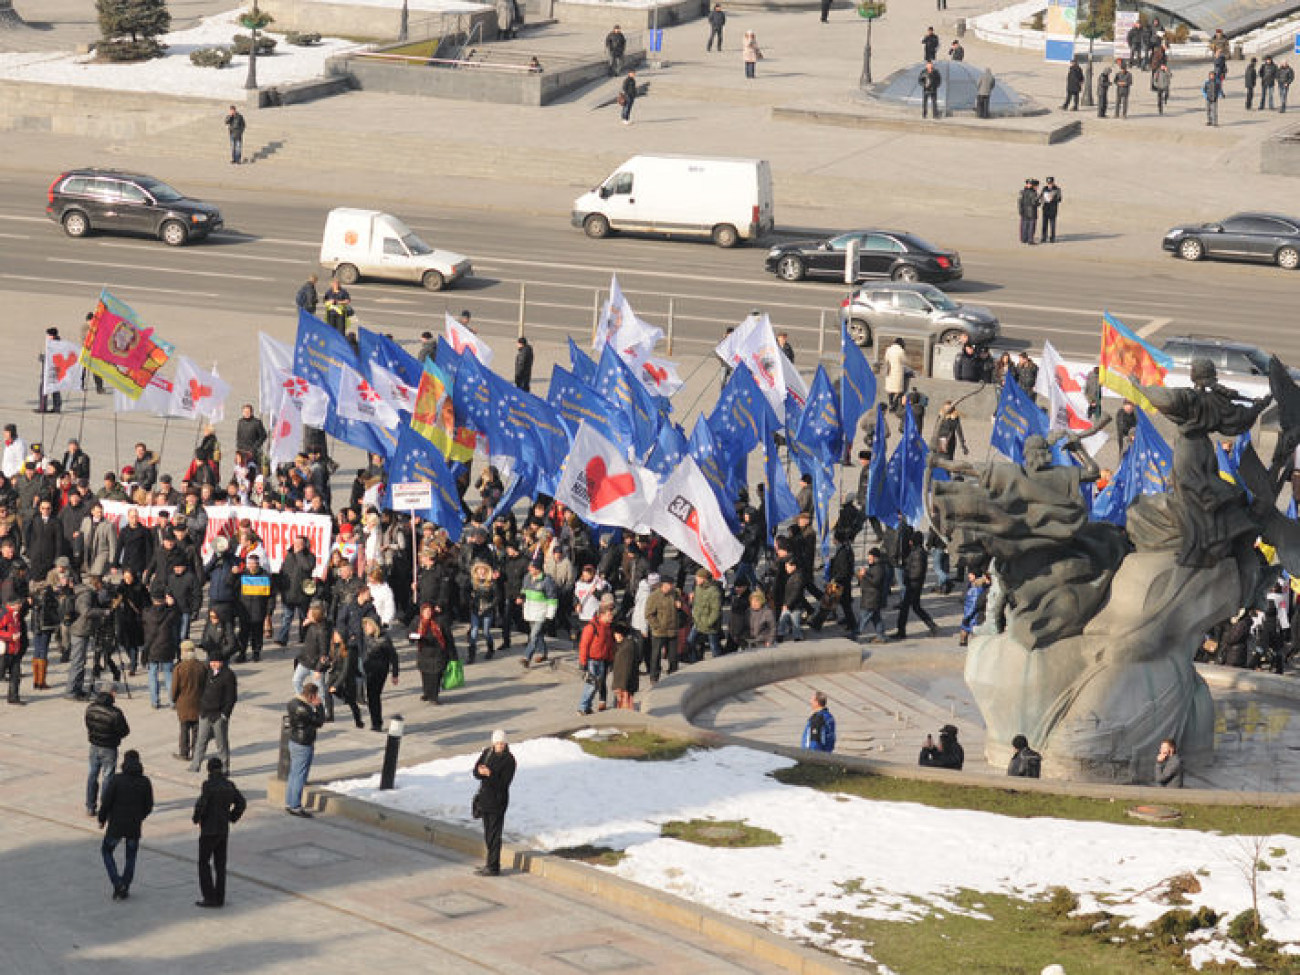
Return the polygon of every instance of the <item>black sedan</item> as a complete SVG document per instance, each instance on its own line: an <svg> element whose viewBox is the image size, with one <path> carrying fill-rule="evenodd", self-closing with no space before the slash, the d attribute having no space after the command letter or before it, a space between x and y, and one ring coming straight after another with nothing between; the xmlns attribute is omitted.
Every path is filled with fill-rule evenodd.
<svg viewBox="0 0 1300 975"><path fill-rule="evenodd" d="M846 253L854 239L858 242L859 254L856 278L883 277L897 281L941 283L960 279L963 274L959 254L936 247L910 233L874 230L851 231L831 238L814 241L795 241L773 246L767 255L765 268L788 282L810 277L844 280Z"/></svg>
<svg viewBox="0 0 1300 975"><path fill-rule="evenodd" d="M1209 258L1275 263L1284 269L1293 270L1300 266L1300 220L1282 215L1265 213L1239 213L1219 222L1179 226L1171 229L1163 238L1162 247L1186 260L1193 261Z"/></svg>

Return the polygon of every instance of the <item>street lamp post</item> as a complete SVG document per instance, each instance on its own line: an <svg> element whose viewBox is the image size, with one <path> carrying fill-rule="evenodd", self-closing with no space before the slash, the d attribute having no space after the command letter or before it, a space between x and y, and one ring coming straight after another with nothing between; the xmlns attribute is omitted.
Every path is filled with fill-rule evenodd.
<svg viewBox="0 0 1300 975"><path fill-rule="evenodd" d="M247 75L244 86L245 90L256 90L258 86L256 69L257 65L258 31L272 22L271 16L260 12L257 0L253 0L252 11L240 18L241 24L250 30L251 40Z"/></svg>
<svg viewBox="0 0 1300 975"><path fill-rule="evenodd" d="M1081 27L1081 33L1088 38L1088 54L1085 84L1083 95L1083 105L1088 108L1095 107L1093 77L1094 43L1104 32L1098 23L1096 17L1096 0L1090 0L1088 18Z"/></svg>
<svg viewBox="0 0 1300 975"><path fill-rule="evenodd" d="M397 40L400 42L406 42L409 38L409 0L403 0L401 11L398 36Z"/></svg>
<svg viewBox="0 0 1300 975"><path fill-rule="evenodd" d="M881 0L864 0L856 5L859 16L867 20L868 26L863 56L863 65L860 77L860 87L865 87L873 82L871 67L872 41L872 28L875 20L883 16L886 11L886 3Z"/></svg>

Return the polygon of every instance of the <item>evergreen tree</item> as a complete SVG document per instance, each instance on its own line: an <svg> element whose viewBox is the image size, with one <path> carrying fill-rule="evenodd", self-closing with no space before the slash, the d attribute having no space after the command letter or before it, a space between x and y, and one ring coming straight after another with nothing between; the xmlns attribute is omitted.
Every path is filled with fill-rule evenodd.
<svg viewBox="0 0 1300 975"><path fill-rule="evenodd" d="M145 39L152 39L169 31L171 23L171 17L166 5L166 0L96 0L99 22L103 39L109 41L128 37L132 43Z"/></svg>

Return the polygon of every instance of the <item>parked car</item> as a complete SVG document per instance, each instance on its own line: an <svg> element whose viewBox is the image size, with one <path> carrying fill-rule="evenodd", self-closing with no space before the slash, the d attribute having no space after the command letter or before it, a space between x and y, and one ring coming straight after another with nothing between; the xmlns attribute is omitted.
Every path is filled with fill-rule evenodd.
<svg viewBox="0 0 1300 975"><path fill-rule="evenodd" d="M343 285L351 285L364 278L420 283L427 290L438 291L473 274L471 259L458 253L431 247L398 218L380 211L348 208L335 208L329 212L322 238L320 261Z"/></svg>
<svg viewBox="0 0 1300 975"><path fill-rule="evenodd" d="M881 283L857 289L841 302L841 321L847 321L850 337L860 346L872 346L876 330L925 332L942 344L958 345L964 333L975 344L988 344L1000 335L1000 322L987 307L960 304L934 286L926 284Z"/></svg>
<svg viewBox="0 0 1300 975"><path fill-rule="evenodd" d="M46 214L61 225L69 237L80 238L97 231L155 236L170 246L179 246L205 237L219 229L223 223L220 212L216 207L185 196L164 182L149 176L102 169L88 168L65 171L48 188Z"/></svg>
<svg viewBox="0 0 1300 975"><path fill-rule="evenodd" d="M1286 270L1294 270L1300 267L1300 219L1269 213L1239 213L1219 222L1175 226L1163 237L1162 248L1186 260L1193 261L1209 258L1274 263Z"/></svg>
<svg viewBox="0 0 1300 975"><path fill-rule="evenodd" d="M846 252L854 239L859 242L857 278L884 277L903 282L943 282L961 279L963 273L959 255L955 252L939 248L910 233L874 230L857 230L820 240L789 242L772 246L765 261L766 270L787 281L797 281L806 277L844 280Z"/></svg>

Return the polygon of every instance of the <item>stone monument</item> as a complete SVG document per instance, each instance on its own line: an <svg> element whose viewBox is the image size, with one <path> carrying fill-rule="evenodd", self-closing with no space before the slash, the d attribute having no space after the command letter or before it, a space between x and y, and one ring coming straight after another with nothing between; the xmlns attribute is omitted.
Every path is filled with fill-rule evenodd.
<svg viewBox="0 0 1300 975"><path fill-rule="evenodd" d="M1026 439L1024 464L992 462L976 470L938 461L936 465L973 476L931 485L931 521L953 555L989 559L1006 608L990 598L990 624L970 642L965 676L986 721L989 761L1004 765L1014 736L1023 733L1043 755L1044 776L1112 782L1149 781L1159 740L1171 736L1191 763L1213 749L1214 712L1208 689L1193 667L1193 656L1208 628L1243 606L1255 606L1278 571L1264 566L1254 546L1260 536L1276 547L1283 567L1300 572L1300 526L1277 511L1276 498L1292 455L1274 456L1271 471L1246 447L1236 485L1221 478L1211 435L1236 436L1250 429L1273 397L1278 398L1283 443L1300 439L1300 392L1276 358L1270 377L1273 395L1251 402L1219 384L1209 361L1194 362L1191 389L1141 388L1151 405L1176 426L1170 492L1140 496L1128 509L1127 530L1090 520L1078 485L1097 476L1096 466L1073 437L1066 445L1082 466L1052 466L1049 442L1040 436Z"/></svg>

